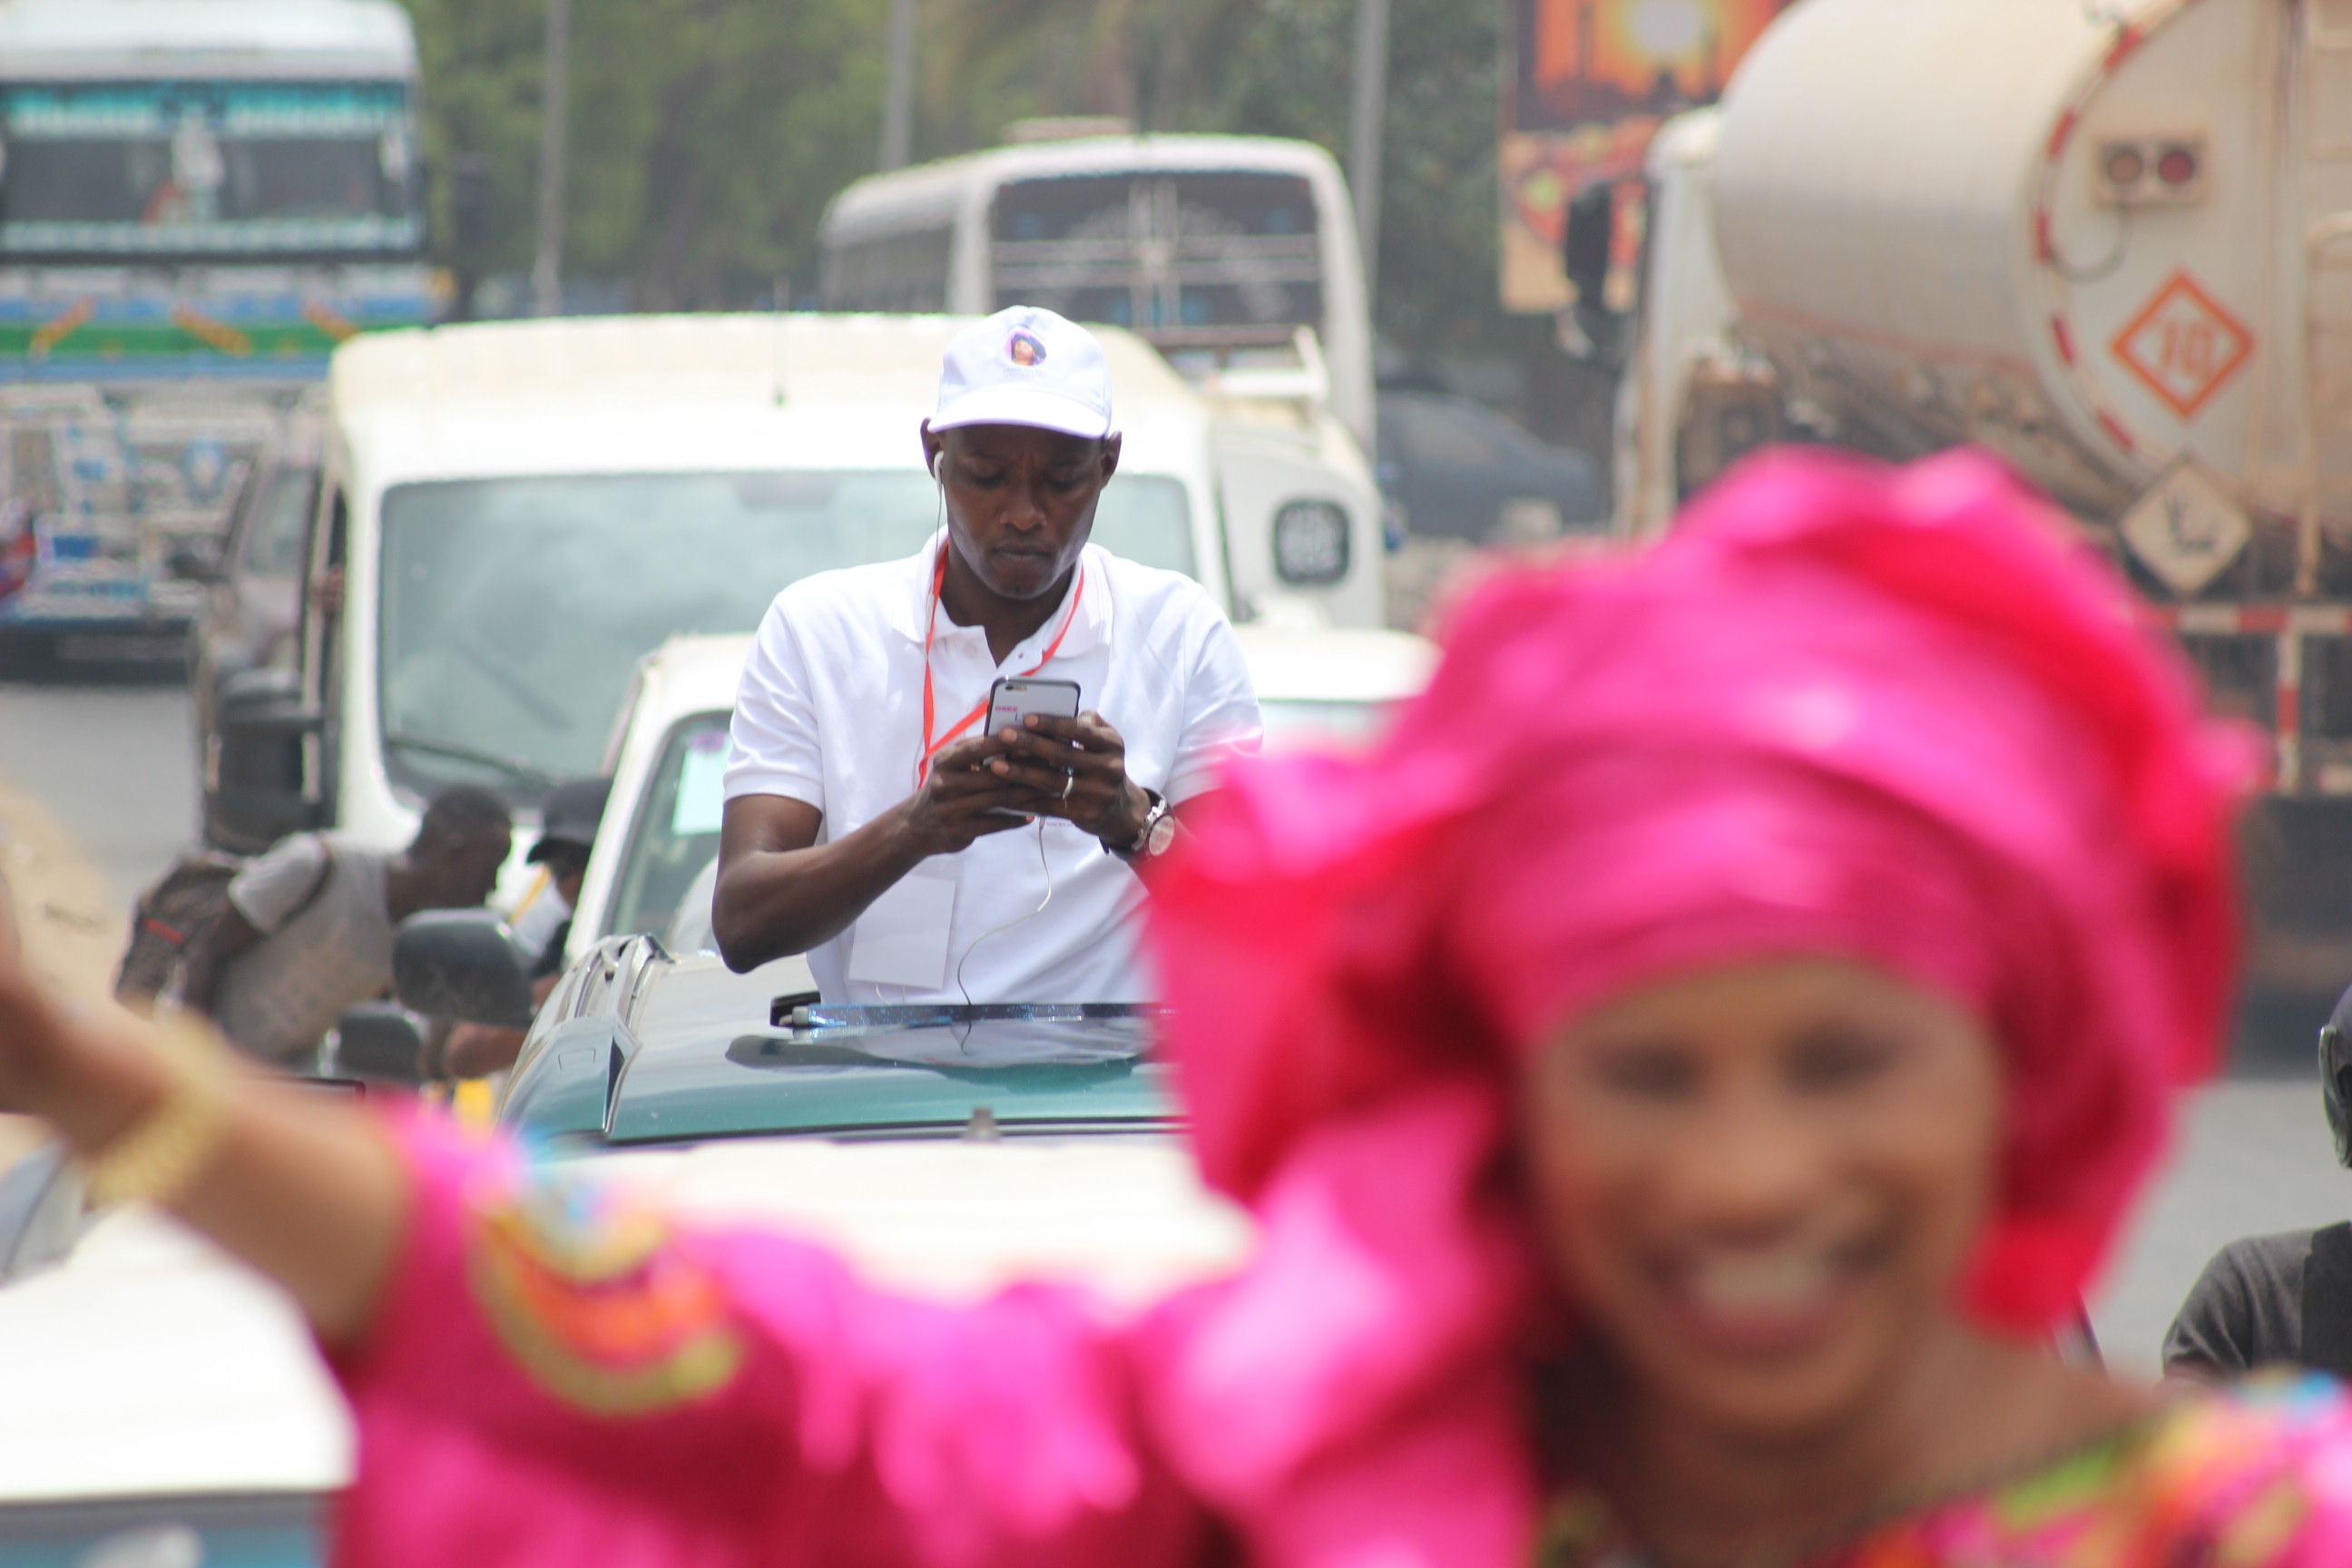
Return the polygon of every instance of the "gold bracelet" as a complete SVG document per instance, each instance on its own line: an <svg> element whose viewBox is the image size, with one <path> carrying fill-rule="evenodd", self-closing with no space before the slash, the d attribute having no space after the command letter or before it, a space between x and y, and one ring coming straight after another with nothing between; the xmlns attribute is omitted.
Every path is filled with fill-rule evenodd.
<svg viewBox="0 0 2352 1568"><path fill-rule="evenodd" d="M178 1197L200 1173L217 1144L227 1100L224 1089L228 1054L208 1024L176 1009L164 1008L147 1033L152 1059L163 1069L167 1081L161 1102L98 1154L83 1161L87 1193L97 1205L108 1205L138 1201L164 1205Z"/></svg>

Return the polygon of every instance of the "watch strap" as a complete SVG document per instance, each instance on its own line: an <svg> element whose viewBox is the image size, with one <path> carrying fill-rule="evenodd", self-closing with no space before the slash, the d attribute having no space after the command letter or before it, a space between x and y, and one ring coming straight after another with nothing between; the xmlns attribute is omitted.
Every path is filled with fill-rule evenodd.
<svg viewBox="0 0 2352 1568"><path fill-rule="evenodd" d="M1122 858L1131 860L1144 855L1150 849L1156 829L1171 810L1163 795L1147 787L1145 793L1150 803L1134 841L1115 849Z"/></svg>

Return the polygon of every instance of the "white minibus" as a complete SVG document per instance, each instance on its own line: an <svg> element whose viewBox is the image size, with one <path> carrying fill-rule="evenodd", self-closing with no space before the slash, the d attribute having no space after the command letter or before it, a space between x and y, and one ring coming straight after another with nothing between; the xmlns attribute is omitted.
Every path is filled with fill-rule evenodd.
<svg viewBox="0 0 2352 1568"><path fill-rule="evenodd" d="M1195 383L1237 394L1249 375L1300 366L1299 328L1308 329L1328 371L1329 410L1368 453L1374 444L1370 330L1351 203L1339 169L1319 146L1263 136L1113 135L1009 145L857 181L835 197L821 226L821 294L825 309L988 312L1016 303L1044 306L1076 320L1127 327L1151 342Z"/></svg>

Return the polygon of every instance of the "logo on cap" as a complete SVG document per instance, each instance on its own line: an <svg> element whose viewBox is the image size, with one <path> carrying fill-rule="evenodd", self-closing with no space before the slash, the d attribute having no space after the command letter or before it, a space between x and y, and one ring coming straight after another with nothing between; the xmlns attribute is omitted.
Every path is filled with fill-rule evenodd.
<svg viewBox="0 0 2352 1568"><path fill-rule="evenodd" d="M1025 330L1015 330L1007 341L1007 358L1015 366L1028 368L1042 364L1047 357L1045 346L1039 338Z"/></svg>

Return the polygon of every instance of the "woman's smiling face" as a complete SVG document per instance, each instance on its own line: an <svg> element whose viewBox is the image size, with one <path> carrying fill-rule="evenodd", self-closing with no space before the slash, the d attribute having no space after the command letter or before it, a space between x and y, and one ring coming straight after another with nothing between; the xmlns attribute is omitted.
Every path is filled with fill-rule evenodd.
<svg viewBox="0 0 2352 1568"><path fill-rule="evenodd" d="M1729 1435L1795 1437L1858 1413L1954 1315L1959 1278L1994 1199L2003 1095L1999 1058L1985 1029L1958 1005L1868 966L1803 958L1717 969L1645 987L1569 1023L1528 1058L1517 1099L1522 1152L1550 1274L1623 1375L1630 1392Z"/></svg>

